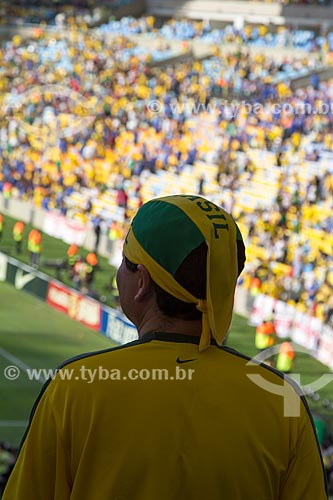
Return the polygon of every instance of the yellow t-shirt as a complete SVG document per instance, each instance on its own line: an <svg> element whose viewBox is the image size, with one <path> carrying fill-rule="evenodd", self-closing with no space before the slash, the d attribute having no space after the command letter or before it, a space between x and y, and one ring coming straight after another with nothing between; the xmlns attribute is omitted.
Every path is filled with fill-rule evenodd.
<svg viewBox="0 0 333 500"><path fill-rule="evenodd" d="M80 356L66 362L53 380L45 385L37 402L16 464L5 491L3 500L117 500L203 500L326 500L324 472L313 425L305 402L282 376L267 366L248 366L248 358L229 348L213 346L202 352L198 351L199 338L174 334L152 333L139 340L121 347ZM285 390L288 397L274 394ZM163 379L157 374L156 369L163 370ZM64 369L71 379L64 377Z"/></svg>

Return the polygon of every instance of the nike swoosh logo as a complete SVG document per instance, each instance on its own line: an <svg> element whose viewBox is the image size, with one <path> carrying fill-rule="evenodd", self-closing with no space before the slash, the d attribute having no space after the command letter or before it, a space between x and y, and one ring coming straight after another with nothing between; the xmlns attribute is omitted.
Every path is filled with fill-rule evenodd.
<svg viewBox="0 0 333 500"><path fill-rule="evenodd" d="M18 268L15 278L15 288L19 290L23 289L25 285L31 281L35 278L35 275L31 274L29 274L23 275L23 272L19 269Z"/></svg>
<svg viewBox="0 0 333 500"><path fill-rule="evenodd" d="M197 360L197 358L193 359L182 360L178 357L176 361L176 362L180 364L190 362Z"/></svg>

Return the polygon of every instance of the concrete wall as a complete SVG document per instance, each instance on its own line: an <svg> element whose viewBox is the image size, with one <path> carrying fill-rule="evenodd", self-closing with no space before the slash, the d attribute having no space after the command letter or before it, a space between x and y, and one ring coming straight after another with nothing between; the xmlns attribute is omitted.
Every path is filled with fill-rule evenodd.
<svg viewBox="0 0 333 500"><path fill-rule="evenodd" d="M120 8L116 10L114 14L117 19L118 19L125 16L140 16L144 14L146 10L146 0L134 0L131 4Z"/></svg>
<svg viewBox="0 0 333 500"><path fill-rule="evenodd" d="M170 0L166 2L163 0L147 0L147 9L149 13L159 16L180 17L186 17L194 19L208 19L216 21L233 21L240 18L249 23L260 23L262 22L276 24L293 24L296 26L309 26L322 25L327 27L333 25L333 6L291 5L283 5L274 2L270 3L251 1L228 1L194 0L188 1Z"/></svg>
<svg viewBox="0 0 333 500"><path fill-rule="evenodd" d="M292 88L294 89L298 89L310 85L311 81L311 77L314 72L318 75L320 81L326 81L333 78L333 68L329 67L321 70L320 71L312 72L308 75L297 78L295 78L292 82Z"/></svg>

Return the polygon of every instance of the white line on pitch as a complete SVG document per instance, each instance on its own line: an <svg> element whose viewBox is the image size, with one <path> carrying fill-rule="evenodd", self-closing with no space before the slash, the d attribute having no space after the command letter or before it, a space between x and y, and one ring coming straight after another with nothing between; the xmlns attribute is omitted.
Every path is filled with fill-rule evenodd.
<svg viewBox="0 0 333 500"><path fill-rule="evenodd" d="M13 363L18 367L24 370L30 369L30 367L19 359L8 352L1 348L0 349L0 356L1 354L4 358Z"/></svg>
<svg viewBox="0 0 333 500"><path fill-rule="evenodd" d="M23 421L15 420L0 420L0 427L25 427L28 425L28 421L21 420Z"/></svg>
<svg viewBox="0 0 333 500"><path fill-rule="evenodd" d="M28 370L31 370L31 367L23 362L18 358L14 356L7 351L1 348L0 349L0 355L1 355L10 362L12 363L25 372ZM44 377L40 377L36 380L38 381L42 384L46 383Z"/></svg>

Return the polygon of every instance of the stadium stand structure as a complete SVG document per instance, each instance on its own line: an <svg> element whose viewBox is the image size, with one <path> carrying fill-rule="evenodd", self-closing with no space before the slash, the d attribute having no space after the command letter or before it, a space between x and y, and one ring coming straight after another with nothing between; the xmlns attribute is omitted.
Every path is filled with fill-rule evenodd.
<svg viewBox="0 0 333 500"><path fill-rule="evenodd" d="M225 22L236 21L241 24L245 22L254 23L260 23L280 25L287 24L295 26L322 26L323 30L333 25L333 7L329 5L325 6L319 5L290 4L286 5L277 2L227 1L216 1L197 0L187 1L171 0L167 2L160 0L147 0L147 10L149 14L164 17L181 17L193 19L202 19Z"/></svg>

